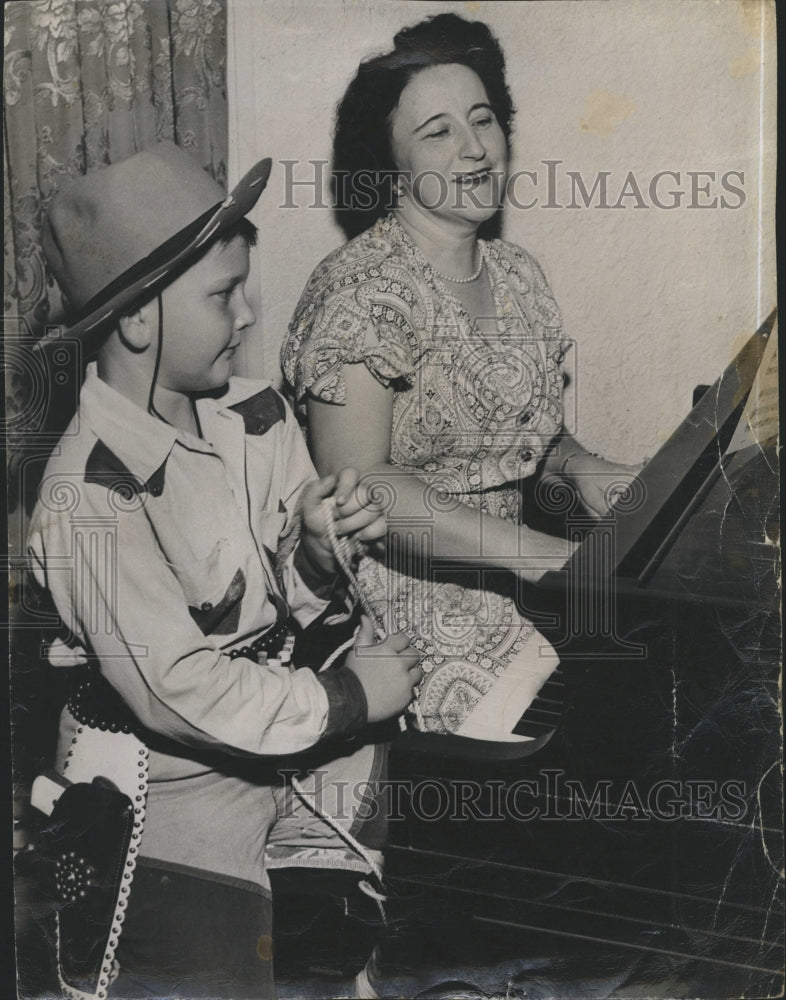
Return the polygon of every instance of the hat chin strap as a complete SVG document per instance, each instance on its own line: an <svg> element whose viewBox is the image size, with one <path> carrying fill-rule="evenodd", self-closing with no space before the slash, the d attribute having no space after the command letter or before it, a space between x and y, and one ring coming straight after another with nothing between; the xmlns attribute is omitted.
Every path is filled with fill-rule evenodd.
<svg viewBox="0 0 786 1000"><path fill-rule="evenodd" d="M162 296L160 291L157 296L158 310L158 323L156 353L155 363L149 391L147 410L150 415L166 424L171 426L171 422L166 419L155 407L154 398L162 356L163 342L163 309ZM202 430L194 400L191 398L191 405L198 436L202 438Z"/></svg>
<svg viewBox="0 0 786 1000"><path fill-rule="evenodd" d="M149 391L147 411L151 415L165 423L170 423L160 413L155 406L154 397L162 355L163 339L163 306L161 293L157 293L158 315L157 341L155 363Z"/></svg>

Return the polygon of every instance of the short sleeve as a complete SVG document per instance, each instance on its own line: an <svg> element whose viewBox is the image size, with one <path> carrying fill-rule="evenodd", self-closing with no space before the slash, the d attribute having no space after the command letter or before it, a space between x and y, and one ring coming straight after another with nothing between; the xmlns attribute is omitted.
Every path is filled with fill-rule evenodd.
<svg viewBox="0 0 786 1000"><path fill-rule="evenodd" d="M405 264L382 240L363 240L363 236L332 253L314 272L304 291L289 327L281 357L284 374L299 402L308 393L324 401L341 404L347 400L342 368L347 364L364 363L382 385L411 384L424 349L425 332L432 323L432 310L429 298Z"/></svg>

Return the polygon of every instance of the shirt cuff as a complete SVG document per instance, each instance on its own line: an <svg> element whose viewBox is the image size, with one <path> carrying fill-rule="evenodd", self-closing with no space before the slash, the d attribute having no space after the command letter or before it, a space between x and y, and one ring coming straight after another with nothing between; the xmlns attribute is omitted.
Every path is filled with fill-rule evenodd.
<svg viewBox="0 0 786 1000"><path fill-rule="evenodd" d="M358 731L366 725L368 720L368 707L364 689L358 677L347 667L328 669L316 675L317 679L322 685L328 697L328 713L326 726L322 739L338 735L349 735Z"/></svg>

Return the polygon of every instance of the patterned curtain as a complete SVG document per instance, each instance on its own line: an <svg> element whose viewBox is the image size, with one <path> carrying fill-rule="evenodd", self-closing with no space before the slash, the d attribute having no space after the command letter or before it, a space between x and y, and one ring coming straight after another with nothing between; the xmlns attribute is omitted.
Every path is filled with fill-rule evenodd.
<svg viewBox="0 0 786 1000"><path fill-rule="evenodd" d="M219 183L225 184L227 152L227 114L225 81L226 0L16 0L5 5L4 70L4 315L7 322L21 322L22 331L38 336L46 324L59 321L60 304L57 289L46 270L39 243L40 226L50 199L64 179L124 159L157 139L167 138L190 150Z"/></svg>

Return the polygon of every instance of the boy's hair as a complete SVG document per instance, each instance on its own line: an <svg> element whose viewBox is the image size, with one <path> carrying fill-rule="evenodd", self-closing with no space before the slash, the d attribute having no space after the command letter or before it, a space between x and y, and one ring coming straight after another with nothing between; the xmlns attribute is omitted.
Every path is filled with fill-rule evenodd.
<svg viewBox="0 0 786 1000"><path fill-rule="evenodd" d="M217 242L225 246L237 237L243 238L249 247L255 247L258 239L258 229L248 218L244 217L237 221L234 225L221 234Z"/></svg>

